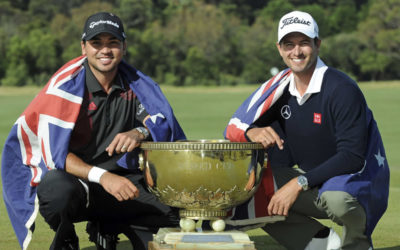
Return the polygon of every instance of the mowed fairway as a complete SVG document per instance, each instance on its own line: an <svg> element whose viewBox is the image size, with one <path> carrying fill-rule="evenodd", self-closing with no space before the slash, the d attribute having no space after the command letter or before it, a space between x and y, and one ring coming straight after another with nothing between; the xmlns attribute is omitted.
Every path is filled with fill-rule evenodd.
<svg viewBox="0 0 400 250"><path fill-rule="evenodd" d="M400 237L398 231L400 227L400 152L400 82L392 83L362 84L360 85L373 112L381 132L384 141L387 157L391 170L390 196L388 209L376 228L373 235L375 249L400 249ZM188 139L223 139L222 133L230 117L236 109L257 86L247 86L245 87L202 87L184 88L162 87L173 108L177 118L185 132ZM1 152L6 138L13 123L39 90L38 88L0 88L0 148ZM7 215L2 197L1 196L0 209L0 249L19 249L18 243ZM29 249L48 249L54 235L40 215L36 221L36 227ZM257 249L284 249L259 229L248 232L256 243ZM96 249L89 241L85 229L85 223L78 223L76 227L82 249ZM131 249L126 238L121 236L121 242L117 249ZM334 227L337 231L341 232L341 228L327 221L322 222Z"/></svg>

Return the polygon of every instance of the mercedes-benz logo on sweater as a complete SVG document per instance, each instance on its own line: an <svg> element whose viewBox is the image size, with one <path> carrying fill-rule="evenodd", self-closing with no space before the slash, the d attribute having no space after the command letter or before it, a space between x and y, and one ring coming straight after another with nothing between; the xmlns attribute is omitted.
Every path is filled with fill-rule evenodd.
<svg viewBox="0 0 400 250"><path fill-rule="evenodd" d="M289 119L291 115L291 113L290 106L288 105L284 105L281 109L281 116L285 119Z"/></svg>

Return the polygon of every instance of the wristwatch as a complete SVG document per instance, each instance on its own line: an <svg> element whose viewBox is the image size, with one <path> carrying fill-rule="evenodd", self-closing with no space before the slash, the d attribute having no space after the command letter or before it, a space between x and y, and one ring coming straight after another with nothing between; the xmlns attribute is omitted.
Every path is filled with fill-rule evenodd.
<svg viewBox="0 0 400 250"><path fill-rule="evenodd" d="M301 186L304 191L308 190L309 189L308 185L308 181L306 177L302 175L300 175L299 177L298 175L297 182L300 186Z"/></svg>
<svg viewBox="0 0 400 250"><path fill-rule="evenodd" d="M144 136L144 140L145 139L149 136L149 131L144 127L136 127L135 129Z"/></svg>

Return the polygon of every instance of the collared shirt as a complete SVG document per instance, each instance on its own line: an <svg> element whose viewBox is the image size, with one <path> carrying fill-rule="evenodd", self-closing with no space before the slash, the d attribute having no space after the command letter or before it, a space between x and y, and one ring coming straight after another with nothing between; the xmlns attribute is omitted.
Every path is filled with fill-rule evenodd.
<svg viewBox="0 0 400 250"><path fill-rule="evenodd" d="M143 126L143 120L148 114L126 82L119 74L116 75L111 90L108 94L104 91L100 84L91 71L86 60L84 66L86 70L86 89L80 112L71 136L70 146L70 151L74 153L78 156L85 162L109 170L119 170L116 161L122 156L115 153L110 158L105 150L109 145L118 133L125 132L130 130L136 127Z"/></svg>
<svg viewBox="0 0 400 250"><path fill-rule="evenodd" d="M320 58L318 56L316 67L314 71L311 79L307 88L306 92L301 96L296 87L293 74L290 75L289 91L292 96L295 96L299 105L303 105L309 98L312 94L320 92L323 78L325 72L328 68Z"/></svg>

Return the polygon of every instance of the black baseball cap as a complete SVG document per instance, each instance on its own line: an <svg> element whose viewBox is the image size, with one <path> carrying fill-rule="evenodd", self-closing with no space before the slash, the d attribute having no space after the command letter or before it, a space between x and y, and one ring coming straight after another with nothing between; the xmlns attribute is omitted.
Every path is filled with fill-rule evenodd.
<svg viewBox="0 0 400 250"><path fill-rule="evenodd" d="M100 12L90 16L86 21L84 27L82 36L82 40L85 41L92 39L95 36L99 34L104 32L109 33L113 35L120 40L124 41L126 37L123 25L119 17L111 13L105 12Z"/></svg>

